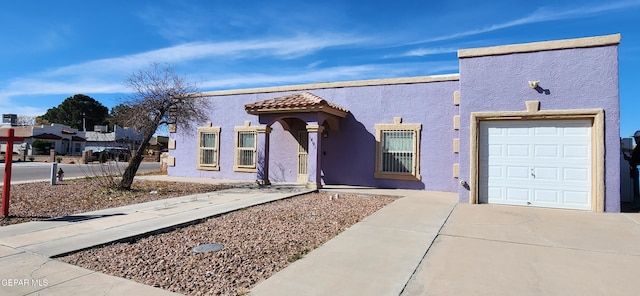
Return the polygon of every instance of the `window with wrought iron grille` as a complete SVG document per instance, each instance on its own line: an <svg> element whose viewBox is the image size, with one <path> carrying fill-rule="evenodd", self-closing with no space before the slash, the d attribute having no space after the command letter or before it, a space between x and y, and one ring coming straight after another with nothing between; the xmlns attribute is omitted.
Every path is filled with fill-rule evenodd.
<svg viewBox="0 0 640 296"><path fill-rule="evenodd" d="M420 180L419 167L419 153L421 124L402 124L400 118L394 118L394 124L376 124L376 161L374 178L409 180Z"/></svg>
<svg viewBox="0 0 640 296"><path fill-rule="evenodd" d="M220 127L199 127L198 130L198 153L197 168L204 170L219 170L219 154L220 132Z"/></svg>
<svg viewBox="0 0 640 296"><path fill-rule="evenodd" d="M256 127L243 126L245 127L236 127L235 152L234 170L244 172L257 172L257 132Z"/></svg>

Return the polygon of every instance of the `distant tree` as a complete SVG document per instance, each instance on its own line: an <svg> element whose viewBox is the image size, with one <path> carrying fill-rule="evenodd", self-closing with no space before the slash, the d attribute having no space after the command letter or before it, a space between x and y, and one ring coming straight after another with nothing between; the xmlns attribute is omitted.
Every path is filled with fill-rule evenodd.
<svg viewBox="0 0 640 296"><path fill-rule="evenodd" d="M118 188L129 190L151 139L161 125L176 124L178 130L186 131L190 129L193 123L206 121L206 112L210 109L210 101L199 96L196 86L186 81L184 77L177 75L169 65L152 64L149 68L144 69L130 75L125 81L125 85L132 89L132 94L123 99L123 105L127 107L121 109L124 113L126 120L123 124L140 132L143 139L141 144L134 152L124 172Z"/></svg>
<svg viewBox="0 0 640 296"><path fill-rule="evenodd" d="M35 119L35 125L48 125L52 123L43 118L41 117L43 116L36 116Z"/></svg>
<svg viewBox="0 0 640 296"><path fill-rule="evenodd" d="M17 118L17 125L20 126L27 126L34 125L36 122L36 118L35 116L23 115L18 115Z"/></svg>
<svg viewBox="0 0 640 296"><path fill-rule="evenodd" d="M59 106L48 109L44 115L39 117L51 123L63 124L79 130L83 130L83 117L84 119L84 123L88 130L93 130L94 125L102 125L107 124L108 108L102 105L101 103L90 97L82 94L77 94L64 100Z"/></svg>
<svg viewBox="0 0 640 296"><path fill-rule="evenodd" d="M128 123L128 119L127 117L130 112L131 107L128 106L124 104L119 104L111 108L108 118L108 121L111 126L117 125L122 127L126 127Z"/></svg>

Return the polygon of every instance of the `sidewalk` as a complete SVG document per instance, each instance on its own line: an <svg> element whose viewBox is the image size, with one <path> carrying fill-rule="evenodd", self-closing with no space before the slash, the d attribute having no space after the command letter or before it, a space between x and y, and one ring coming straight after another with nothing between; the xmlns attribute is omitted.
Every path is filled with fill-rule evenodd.
<svg viewBox="0 0 640 296"><path fill-rule="evenodd" d="M39 221L0 227L0 295L82 295L91 294L114 295L176 295L173 293L125 279L107 275L71 265L50 258L53 257L107 243L124 240L161 230L189 224L202 219L247 207L310 192L310 190L301 190L297 192L280 192L242 188L237 188L216 192L179 197L85 213L47 221Z"/></svg>

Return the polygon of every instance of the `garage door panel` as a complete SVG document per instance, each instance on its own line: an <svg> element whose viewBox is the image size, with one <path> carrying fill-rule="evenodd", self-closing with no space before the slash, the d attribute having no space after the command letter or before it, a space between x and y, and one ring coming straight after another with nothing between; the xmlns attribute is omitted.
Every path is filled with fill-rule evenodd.
<svg viewBox="0 0 640 296"><path fill-rule="evenodd" d="M518 205L528 205L545 207L591 210L591 156L591 120L548 120L508 121L486 121L480 123L479 172L479 202L485 202Z"/></svg>
<svg viewBox="0 0 640 296"><path fill-rule="evenodd" d="M546 127L542 126L544 127L540 127L534 128L534 135L539 136L550 136L548 135L556 136L560 134L560 130L557 128L552 126Z"/></svg>
<svg viewBox="0 0 640 296"><path fill-rule="evenodd" d="M488 177L491 178L496 178L500 179L504 177L503 171L503 167L501 166L491 165L493 166L489 166L488 171Z"/></svg>
<svg viewBox="0 0 640 296"><path fill-rule="evenodd" d="M512 145L507 145L507 156L510 157L530 157L529 145L523 144L514 144Z"/></svg>
<svg viewBox="0 0 640 296"><path fill-rule="evenodd" d="M590 159L590 149L588 145L563 145L563 155L561 155L565 158L575 158Z"/></svg>
<svg viewBox="0 0 640 296"><path fill-rule="evenodd" d="M514 180L529 179L530 175L529 171L529 167L523 166L508 166L506 172L507 170L506 179L509 180Z"/></svg>
<svg viewBox="0 0 640 296"><path fill-rule="evenodd" d="M589 202L591 197L589 193L588 192L580 191L571 191L565 190L563 196L563 198L564 204L571 205L580 209L589 210L590 206L587 207L587 203Z"/></svg>
<svg viewBox="0 0 640 296"><path fill-rule="evenodd" d="M589 168L578 168L572 167L570 168L563 168L563 180L566 181L576 181L581 182L590 183L590 177L591 173Z"/></svg>
<svg viewBox="0 0 640 296"><path fill-rule="evenodd" d="M560 179L560 175L559 171L561 171L556 167L536 167L532 169L534 173L534 178L537 180L546 180L559 181Z"/></svg>
<svg viewBox="0 0 640 296"><path fill-rule="evenodd" d="M503 200L504 198L503 189L505 188L499 187L495 187L491 186L493 187L489 187L487 191L488 194L487 195L490 199L499 200Z"/></svg>
<svg viewBox="0 0 640 296"><path fill-rule="evenodd" d="M525 203L530 200L529 195L530 190L526 187L508 187L507 186L505 194L506 192L505 200L506 200L514 202Z"/></svg>
<svg viewBox="0 0 640 296"><path fill-rule="evenodd" d="M558 191L556 190L545 190L537 189L535 190L534 191L534 202L539 203L557 203L560 201L559 196L560 196Z"/></svg>
<svg viewBox="0 0 640 296"><path fill-rule="evenodd" d="M511 136L529 136L530 134L530 129L525 127L526 128L506 128L506 135Z"/></svg>
<svg viewBox="0 0 640 296"><path fill-rule="evenodd" d="M504 152L503 145L490 145L488 151L488 155L486 156L493 157L502 157L504 156Z"/></svg>
<svg viewBox="0 0 640 296"><path fill-rule="evenodd" d="M533 156L537 158L558 158L560 154L559 152L560 148L556 145L538 145L534 144L534 154Z"/></svg>
<svg viewBox="0 0 640 296"><path fill-rule="evenodd" d="M581 127L579 123L574 124L576 125L568 124L563 130L563 135L566 136L586 136L590 135L591 131L590 127L586 127L582 126Z"/></svg>

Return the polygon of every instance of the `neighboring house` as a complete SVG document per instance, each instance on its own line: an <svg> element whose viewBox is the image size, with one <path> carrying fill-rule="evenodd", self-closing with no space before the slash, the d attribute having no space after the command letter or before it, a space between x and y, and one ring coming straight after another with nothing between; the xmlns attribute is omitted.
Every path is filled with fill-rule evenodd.
<svg viewBox="0 0 640 296"><path fill-rule="evenodd" d="M115 125L112 132L108 132L108 126L95 126L93 131L87 131L85 135L87 140L87 143L84 150L91 150L94 152L100 152L106 149L118 149L135 150L141 143L143 139L141 134L130 128Z"/></svg>
<svg viewBox="0 0 640 296"><path fill-rule="evenodd" d="M59 155L81 155L85 145L86 141L84 137L84 133L68 126L60 124L55 124L35 126L13 126L4 124L0 129L0 134L6 135L6 129L10 128L14 129L14 133L16 137L23 137L24 141L27 145L26 155L34 155L37 153L31 145L34 141L39 140L51 143L51 148ZM18 153L21 143L15 143L13 152ZM4 152L5 148L3 143L2 150Z"/></svg>
<svg viewBox="0 0 640 296"><path fill-rule="evenodd" d="M333 184L457 192L460 202L489 203L613 212L620 212L620 166L618 62L620 34L606 36L459 50L459 74L301 85L222 91L202 93L216 106L209 111L208 121L199 123L198 129L177 131L170 134L168 175L207 178L257 180L261 182L291 182L316 187Z"/></svg>
<svg viewBox="0 0 640 296"><path fill-rule="evenodd" d="M168 146L168 142L169 138L166 136L154 136L150 139L148 148L146 150L146 154L151 155L152 155L157 152L165 152Z"/></svg>

